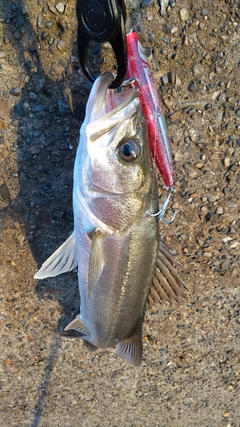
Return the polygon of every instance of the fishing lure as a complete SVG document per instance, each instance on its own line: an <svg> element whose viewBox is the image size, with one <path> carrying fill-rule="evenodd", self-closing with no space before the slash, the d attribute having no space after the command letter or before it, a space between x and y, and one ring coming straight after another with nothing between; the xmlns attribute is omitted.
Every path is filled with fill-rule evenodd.
<svg viewBox="0 0 240 427"><path fill-rule="evenodd" d="M152 72L143 51L137 32L131 32L126 35L127 44L128 62L126 78L130 79L134 79L137 87L139 87L139 97L147 123L148 131L148 137L151 150L157 166L166 186L172 187L175 181L171 149L166 126L163 109L157 90Z"/></svg>

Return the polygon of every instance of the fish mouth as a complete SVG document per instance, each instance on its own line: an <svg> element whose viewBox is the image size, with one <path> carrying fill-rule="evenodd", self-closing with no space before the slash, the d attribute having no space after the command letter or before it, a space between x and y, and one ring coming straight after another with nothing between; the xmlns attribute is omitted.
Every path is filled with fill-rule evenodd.
<svg viewBox="0 0 240 427"><path fill-rule="evenodd" d="M106 72L98 77L93 86L87 103L85 120L82 127L82 132L86 131L89 152L91 151L90 147L91 143L95 142L105 135L108 136L105 140L101 140L101 144L108 146L112 138L110 135L111 130L115 128L133 116L140 108L139 93L135 88L132 88L118 92L116 89L108 89L113 79L112 73Z"/></svg>
<svg viewBox="0 0 240 427"><path fill-rule="evenodd" d="M138 92L134 89L130 89L119 92L115 89L108 89L110 85L114 79L113 75L109 72L105 72L104 74L100 75L94 83L88 102L88 106L89 116L87 119L87 123L92 123L105 116L109 119L113 115L119 110L125 107L132 102L134 98L138 97Z"/></svg>

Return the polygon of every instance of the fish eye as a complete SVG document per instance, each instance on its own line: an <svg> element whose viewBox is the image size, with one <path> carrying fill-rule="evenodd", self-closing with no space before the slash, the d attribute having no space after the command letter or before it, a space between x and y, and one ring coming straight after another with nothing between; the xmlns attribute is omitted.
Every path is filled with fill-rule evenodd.
<svg viewBox="0 0 240 427"><path fill-rule="evenodd" d="M138 141L134 140L128 140L126 141L122 141L119 146L118 149L118 154L120 159L127 163L132 163L139 159L141 152L141 147Z"/></svg>

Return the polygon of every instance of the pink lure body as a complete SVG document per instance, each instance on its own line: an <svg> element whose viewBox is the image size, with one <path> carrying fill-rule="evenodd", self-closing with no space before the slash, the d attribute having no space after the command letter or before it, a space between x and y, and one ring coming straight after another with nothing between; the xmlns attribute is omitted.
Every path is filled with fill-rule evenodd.
<svg viewBox="0 0 240 427"><path fill-rule="evenodd" d="M128 60L127 75L127 79L135 78L139 84L139 97L147 123L148 129L148 135L150 147L157 166L166 186L172 187L175 181L174 175L172 155L163 110L152 73L143 51L137 32L132 32L126 35L127 41Z"/></svg>

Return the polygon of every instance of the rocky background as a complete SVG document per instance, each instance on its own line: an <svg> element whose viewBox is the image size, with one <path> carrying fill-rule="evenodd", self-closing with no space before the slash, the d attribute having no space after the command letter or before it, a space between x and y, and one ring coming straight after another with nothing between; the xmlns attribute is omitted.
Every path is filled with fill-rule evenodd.
<svg viewBox="0 0 240 427"><path fill-rule="evenodd" d="M73 166L79 131L91 85L82 73L77 59L75 1L39 0L0 1L0 286L1 311L0 316L0 426L63 427L200 427L240 427L240 342L239 293L240 271L239 265L240 185L240 94L239 89L240 67L240 0L233 0L160 0L128 1L128 27L138 24L146 54L151 62L153 57L156 81L165 107L177 178L173 209L178 209L177 217L171 225L160 224L161 238L173 251L181 265L177 266L187 286L186 299L147 310L144 326L144 355L142 367L136 368L114 357L112 349L92 351L79 340L62 338L60 332L79 311L79 297L76 272L39 282L32 277L42 263L67 237L72 230L73 220L71 200ZM94 44L91 48L90 61L95 70L115 70L114 56L106 44L102 49ZM159 189L162 202L168 193L159 177Z"/></svg>

